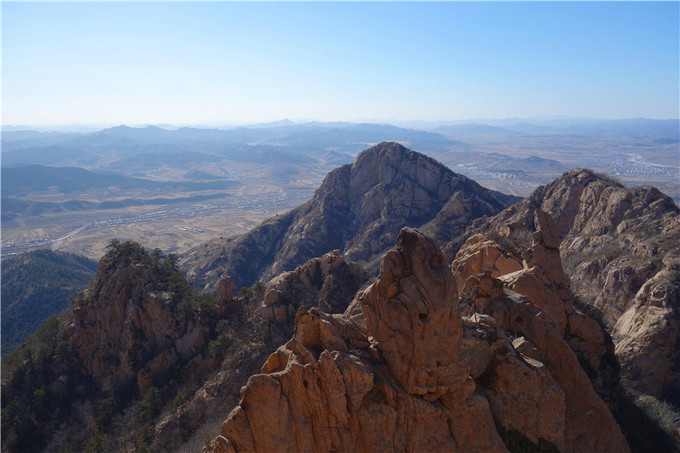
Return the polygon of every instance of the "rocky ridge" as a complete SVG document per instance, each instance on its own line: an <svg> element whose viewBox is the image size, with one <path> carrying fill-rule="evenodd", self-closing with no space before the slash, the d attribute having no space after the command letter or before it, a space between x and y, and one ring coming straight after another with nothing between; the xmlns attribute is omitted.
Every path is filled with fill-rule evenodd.
<svg viewBox="0 0 680 453"><path fill-rule="evenodd" d="M584 304L596 307L613 338L624 376L637 390L680 405L680 248L680 210L673 200L653 187L625 188L616 182L584 170L576 170L535 191L531 196L491 218L478 220L462 239L478 232L494 236L509 225L516 231L535 231L534 213L541 209L554 217L562 244L560 250L572 294ZM450 243L447 247L450 257L458 245Z"/></svg>
<svg viewBox="0 0 680 453"><path fill-rule="evenodd" d="M665 328L673 335L673 294L677 294L675 267L677 214L654 189L625 190L587 172L572 172L574 180L561 181L493 218L479 221L466 234L455 260L442 258L433 242L408 228L399 236L398 247L386 255L379 278L344 310L361 284L361 271L335 249L234 297L234 281L215 268L217 297L209 295L185 305L192 293L170 259L169 272L154 282L153 259L139 246L102 261L97 279L76 303L70 327L58 331L48 353L38 352L35 362L55 360L67 342L78 352L44 378L25 356L17 386L34 379L43 380L23 397L43 405L21 419L29 431L46 428L43 412L84 397L79 388L92 382L76 379L72 370L81 369L105 395L141 394L158 384L162 413L140 428L136 396L123 412L133 416L109 432L93 421L98 401L86 402L83 414L66 419L69 427L47 450L57 451L72 443L69 435L108 435L112 450L132 450L148 445L154 451L197 448L215 417L237 404L240 386L292 332L293 315L298 308L293 339L271 356L250 390L244 389L241 407L247 418L231 422L213 447L229 451L240 442L275 442L266 430L279 421L289 428L278 433L286 446L350 449L434 449L500 451L626 451L626 446L609 412L619 375L610 337L598 323L578 310L585 307L572 297L577 272L614 271L601 301L617 291L627 272L659 271L634 294L649 313L633 312L628 322L638 343L650 342L647 366L678 364L666 356ZM456 211L467 219L475 203L458 191L421 227L441 240L449 238L446 228L464 228L468 221L455 222ZM580 199L592 183L594 192L602 189L603 205ZM376 228L398 228L389 215L375 222ZM278 228L288 214L267 221L261 228ZM14 433L3 418L3 448ZM139 442L143 428L152 431L153 444ZM250 236L253 246L267 244L267 236ZM276 396L279 410L275 420L268 413ZM635 276L623 288L628 291L640 284ZM386 158L395 150L382 150L372 156ZM9 398L3 385L3 416ZM612 226L601 223L611 209ZM333 204L334 193L329 191L323 203ZM577 236L577 222L590 236ZM606 249L608 241L615 245L617 255ZM362 231L370 238L375 231L366 226ZM551 220L550 210L565 214ZM389 184L380 189L392 197ZM567 273L561 268L560 249ZM406 150L406 157L421 156ZM575 252L564 257L568 246Z"/></svg>
<svg viewBox="0 0 680 453"><path fill-rule="evenodd" d="M74 305L71 342L87 373L93 377L104 392L113 392L132 386L133 392L144 392L177 362L188 362L206 343L211 329L194 316L183 316L177 305L179 301L188 291L188 287L182 288L179 275L173 277L173 263L154 260L140 245L129 242L118 245L102 258L98 267L97 276L86 290L80 294ZM212 315L219 319L225 315L225 304L214 304ZM153 274L164 275L160 278L148 277Z"/></svg>
<svg viewBox="0 0 680 453"><path fill-rule="evenodd" d="M3 414L15 420L3 421L3 448L13 451L84 449L89 441L105 442L112 452L149 447L154 451L168 451L181 445L194 450L204 443L204 434L222 415L223 407L237 404L240 386L293 331L293 318L267 316L271 313L294 313L301 306L319 306L331 312L343 312L367 276L360 266L345 261L336 251L330 252L239 296L234 295L234 282L227 276L219 281L217 295L196 295L176 269L176 259L157 250L150 253L135 243L114 241L110 251L100 261L96 277L74 302L70 310L40 335L43 345L19 350L23 364L13 365L13 372L3 372ZM142 406L152 400L152 411L142 415ZM39 365L25 360L32 357L39 350ZM42 393L43 403L34 396ZM53 409L49 416L44 406ZM65 419L66 427L58 428Z"/></svg>
<svg viewBox="0 0 680 453"><path fill-rule="evenodd" d="M543 225L517 271L492 278L493 269L481 274L456 276L464 282L461 317L456 279L436 244L416 230L402 229L396 248L384 255L378 279L356 297L344 314L329 315L315 308L298 311L293 338L268 358L260 373L252 376L242 391L242 400L222 425L222 434L215 439L210 450L221 453L241 451L628 451L628 446L605 403L598 396L564 336L577 338L578 354L596 362L607 352L599 325L572 308L555 264L559 262L555 228L549 217L539 214ZM453 269L464 269L475 254L462 252ZM548 306L533 294L551 295ZM511 341L509 331L519 336Z"/></svg>
<svg viewBox="0 0 680 453"><path fill-rule="evenodd" d="M52 323L35 345L22 345L9 371L3 366L3 451L84 451L93 442L105 442L109 451L128 451L148 447L153 441L161 450L184 444L209 420L212 413L208 405L234 404L238 389L231 381L240 382L257 369L250 361L262 360L278 346L292 329L283 329L284 334L269 330L259 314L252 318L256 305L245 307L249 300L233 296L233 283L227 278L220 280L218 295L195 294L176 267L176 257L163 255L159 249L149 252L137 243L112 241L109 252L100 260L96 275L88 287L74 300L70 309Z"/></svg>
<svg viewBox="0 0 680 453"><path fill-rule="evenodd" d="M441 240L450 240L462 233L475 218L484 215L493 215L519 199L486 189L466 177L456 174L431 158L410 150L397 143L385 142L359 153L353 163L336 169L329 173L310 201L287 213L268 220L244 235L223 241L214 241L194 249L183 257L181 265L193 283L202 288L214 288L220 277L227 274L233 277L237 287L250 285L257 280L265 281L332 250L339 249L346 259L364 264L369 272L377 271L379 257L392 246L401 228L405 226L421 227L430 234Z"/></svg>
<svg viewBox="0 0 680 453"><path fill-rule="evenodd" d="M166 413L156 425L156 439L153 445L155 450L164 451L171 450L178 445L189 445L204 444L203 430L222 419L224 407L233 407L238 401L240 388L250 375L256 373L265 359L292 335L295 312L302 307L309 309L319 307L330 313L342 313L347 307L356 292L367 277L359 265L344 260L336 250L313 259L291 271L283 273L258 289L254 288L239 296L234 296L228 316L217 325L218 337L210 343L210 355L214 367L180 412ZM233 288L233 283L229 277L220 281L219 299L228 296Z"/></svg>

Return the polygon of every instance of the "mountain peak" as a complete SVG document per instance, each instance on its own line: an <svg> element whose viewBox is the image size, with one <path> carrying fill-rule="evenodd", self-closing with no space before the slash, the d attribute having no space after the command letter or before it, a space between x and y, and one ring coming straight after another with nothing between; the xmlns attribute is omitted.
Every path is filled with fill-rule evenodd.
<svg viewBox="0 0 680 453"><path fill-rule="evenodd" d="M391 152L412 153L416 152L407 148L400 143L395 141L383 141L378 144L359 153L359 155L364 154L369 154L373 152Z"/></svg>
<svg viewBox="0 0 680 453"><path fill-rule="evenodd" d="M563 174L562 177L556 179L554 182L563 181L567 184L585 187L587 185L598 181L606 185L620 188L624 187L620 182L613 177L601 173L597 173L587 168L582 168L569 171Z"/></svg>
<svg viewBox="0 0 680 453"><path fill-rule="evenodd" d="M385 160L393 162L398 162L406 159L410 160L420 158L424 158L440 166L444 166L431 158L408 148L398 142L392 141L386 141L378 144L359 153L352 165L355 166L371 161L385 162Z"/></svg>
<svg viewBox="0 0 680 453"><path fill-rule="evenodd" d="M268 279L332 250L341 250L345 258L368 266L369 272L376 272L379 258L395 241L402 227L406 226L419 228L441 240L449 240L464 231L474 218L484 215L493 215L516 200L485 188L463 176L458 175L432 158L411 150L396 142L384 142L361 152L352 163L331 171L310 201L284 215L268 220L245 235L222 243L215 242L213 253L208 246L193 250L183 259L189 276L210 289L221 276L216 272L223 272L233 277L237 286L253 284L256 279Z"/></svg>

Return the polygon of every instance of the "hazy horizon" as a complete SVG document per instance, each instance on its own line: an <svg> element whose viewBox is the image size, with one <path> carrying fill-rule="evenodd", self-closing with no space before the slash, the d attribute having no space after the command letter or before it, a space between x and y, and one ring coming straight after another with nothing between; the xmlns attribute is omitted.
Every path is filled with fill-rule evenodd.
<svg viewBox="0 0 680 453"><path fill-rule="evenodd" d="M57 129L79 125L99 126L160 124L214 127L253 125L290 118L294 121L412 123L471 121L549 117L607 119L655 118L674 119L680 117L679 2L533 3L228 3L125 2L121 3L56 3L2 2L3 99L3 124Z"/></svg>
<svg viewBox="0 0 680 453"><path fill-rule="evenodd" d="M548 117L536 116L524 118L511 117L503 118L474 118L454 120L434 120L428 121L415 119L411 120L377 119L363 119L352 121L323 121L312 119L292 119L286 118L264 122L222 123L179 123L175 124L161 123L107 123L37 124L2 124L2 131L34 130L40 132L87 132L119 127L141 128L156 127L167 130L173 130L183 128L210 129L221 129L259 127L274 127L286 125L327 124L355 124L389 125L403 128L420 129L426 130L442 126L457 125L475 125L473 124L500 126L506 125L508 127L523 123L539 125L554 125L558 127L562 125L595 122L618 122L643 120L658 121L680 121L680 118L650 118L646 117L613 119L609 118L583 117Z"/></svg>

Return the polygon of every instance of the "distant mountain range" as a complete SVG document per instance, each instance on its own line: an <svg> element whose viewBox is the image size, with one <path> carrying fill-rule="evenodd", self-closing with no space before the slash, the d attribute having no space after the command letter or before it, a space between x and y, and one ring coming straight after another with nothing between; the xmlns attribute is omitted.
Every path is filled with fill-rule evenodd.
<svg viewBox="0 0 680 453"><path fill-rule="evenodd" d="M604 154L599 171L620 172L622 168L635 178L655 175L646 168L630 168L626 163L632 153L640 154L644 160L667 165L680 136L680 121L645 119L615 120L530 120L508 119L441 123L414 123L414 127L400 127L388 124L333 122L294 123L288 120L226 129L185 127L173 128L151 125L143 127L118 126L87 133L44 132L4 128L2 136L3 166L32 164L63 167L82 167L92 171L114 173L141 178L197 180L264 178L281 185L303 183L313 188L328 171L352 161L359 151L383 141L394 141L408 147L426 152L452 166L463 164L458 170L475 179L498 179L496 173L515 172L505 179L527 182L523 187L536 187L530 183L545 183L567 170L580 166L592 167L595 154L587 152L588 140L603 140L602 149L592 150ZM528 152L548 161L525 161ZM558 161L549 157L563 150ZM514 193L529 194L529 189ZM213 171L205 172L208 165Z"/></svg>
<svg viewBox="0 0 680 453"><path fill-rule="evenodd" d="M74 158L82 165L105 164L97 157L103 152L111 152L120 157L149 152L183 152L188 144L209 153L224 155L226 145L264 145L280 147L335 149L341 152L354 154L369 145L384 141L397 141L417 149L430 150L466 146L455 137L477 136L572 135L599 138L614 137L653 138L676 142L680 134L680 120L661 120L640 118L625 120L553 120L549 121L491 120L484 122L451 123L428 129L405 128L386 124L360 124L339 122L329 123L312 122L298 124L286 121L226 129L181 127L176 129L167 129L156 126L132 127L123 125L88 133L41 132L32 130L4 130L2 136L4 163L34 163L52 165ZM165 145L153 147L148 145Z"/></svg>
<svg viewBox="0 0 680 453"><path fill-rule="evenodd" d="M91 164L92 156L109 150L120 156L149 152L184 151L187 144L198 145L198 149L221 155L230 151L223 146L230 145L257 145L311 147L326 149L338 148L344 152L357 152L368 144L380 142L386 139L408 143L422 148L425 144L452 145L457 144L439 133L400 128L390 125L339 123L307 123L299 125L288 124L264 127L242 127L226 130L218 129L182 128L169 130L154 126L134 128L123 125L86 134L45 133L27 130L4 132L2 138L5 163L27 163L56 164L58 159L68 159L74 150L86 150L90 158L82 156L83 164ZM167 146L148 148L151 144Z"/></svg>
<svg viewBox="0 0 680 453"><path fill-rule="evenodd" d="M634 138L649 137L680 137L680 119L657 119L637 118L616 120L600 119L568 119L534 120L507 119L503 120L481 120L470 122L459 122L438 126L432 130L449 135L475 135L486 134L509 135L578 135L596 138L617 137L630 137Z"/></svg>

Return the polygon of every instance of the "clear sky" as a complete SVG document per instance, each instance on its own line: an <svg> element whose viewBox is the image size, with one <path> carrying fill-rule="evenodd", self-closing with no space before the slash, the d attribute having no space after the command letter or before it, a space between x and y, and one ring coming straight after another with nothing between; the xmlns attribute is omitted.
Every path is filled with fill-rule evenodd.
<svg viewBox="0 0 680 453"><path fill-rule="evenodd" d="M190 3L168 2L138 3L34 3L2 1L2 90L3 124L23 125L98 124L219 124L272 121L285 118L327 121L390 120L439 120L547 116L615 118L679 118L680 15L679 2L531 3L500 2L372 3Z"/></svg>

